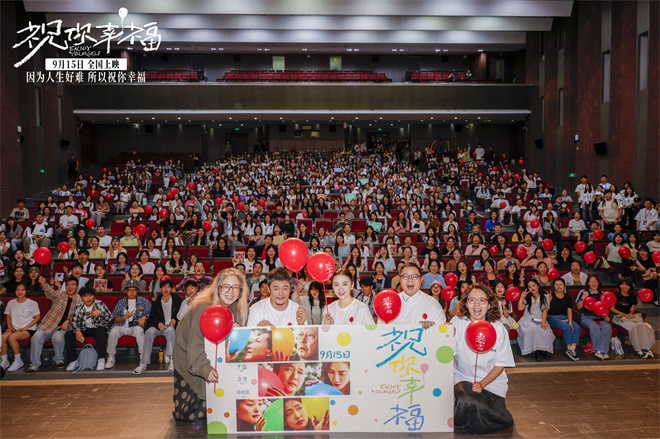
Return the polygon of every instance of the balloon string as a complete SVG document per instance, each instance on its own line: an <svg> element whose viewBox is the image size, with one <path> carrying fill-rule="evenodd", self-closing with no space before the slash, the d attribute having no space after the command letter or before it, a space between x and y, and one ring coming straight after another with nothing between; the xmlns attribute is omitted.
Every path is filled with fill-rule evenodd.
<svg viewBox="0 0 660 439"><path fill-rule="evenodd" d="M217 374L217 369L218 351L218 343L216 343L215 346L216 346L215 353L215 365L214 369L216 372ZM214 383L214 394L215 394L217 382L217 379Z"/></svg>
<svg viewBox="0 0 660 439"><path fill-rule="evenodd" d="M300 307L300 301L301 291L299 285L299 274L297 271L296 274L297 285L298 299L298 303Z"/></svg>
<svg viewBox="0 0 660 439"><path fill-rule="evenodd" d="M479 353L477 351L476 355L475 364L475 374L474 383L478 382L476 381L477 375L477 369L478 357Z"/></svg>

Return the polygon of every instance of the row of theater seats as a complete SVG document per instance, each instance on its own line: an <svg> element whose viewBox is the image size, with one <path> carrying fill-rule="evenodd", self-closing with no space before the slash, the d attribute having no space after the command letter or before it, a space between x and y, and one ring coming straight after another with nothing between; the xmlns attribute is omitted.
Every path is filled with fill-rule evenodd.
<svg viewBox="0 0 660 439"><path fill-rule="evenodd" d="M129 160L133 160L134 161L139 159L144 164L151 162L155 164L162 164L166 161L173 160L176 164L177 160L181 160L186 169L191 169L194 165L194 160L188 153L174 152L163 153L159 152L132 152L124 151L116 156L110 157L102 165L109 169L112 169L116 166L123 168Z"/></svg>
<svg viewBox="0 0 660 439"><path fill-rule="evenodd" d="M203 75L203 71L175 70L161 70L157 71L145 71L145 80L148 82L198 82Z"/></svg>
<svg viewBox="0 0 660 439"><path fill-rule="evenodd" d="M410 82L440 82L463 81L470 81L473 79L466 79L465 72L430 71L406 71L406 80ZM454 76L453 80L451 76L452 72Z"/></svg>
<svg viewBox="0 0 660 439"><path fill-rule="evenodd" d="M218 79L218 82L322 82L391 82L391 79L387 78L385 73L368 72L336 71L270 71L266 72L260 71L239 71L237 72L226 72L222 79Z"/></svg>

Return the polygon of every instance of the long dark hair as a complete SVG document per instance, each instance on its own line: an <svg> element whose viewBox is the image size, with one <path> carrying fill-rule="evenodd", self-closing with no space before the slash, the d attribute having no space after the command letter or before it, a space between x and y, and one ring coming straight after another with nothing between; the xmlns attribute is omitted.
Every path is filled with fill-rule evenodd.
<svg viewBox="0 0 660 439"><path fill-rule="evenodd" d="M466 303L470 293L474 290L479 290L484 292L487 297L489 308L484 319L491 323L501 319L501 314L497 297L489 286L479 283L474 283L467 291L464 296L460 299L457 310L457 316L462 317L469 317L469 312Z"/></svg>
<svg viewBox="0 0 660 439"><path fill-rule="evenodd" d="M534 283L537 285L540 299L539 300L541 309L548 306L546 294L540 284L537 280L532 278L528 280L526 284L527 286L526 290L528 291L529 289L528 287L530 283ZM532 300L527 300L527 296L524 301L526 302L528 312L531 311Z"/></svg>
<svg viewBox="0 0 660 439"><path fill-rule="evenodd" d="M310 285L308 291L312 291L310 290L315 289L320 292L317 301L318 299L320 309L321 309L325 308L326 304L326 300L323 288L323 286L320 282L316 281L314 281L310 283ZM308 292L309 300L310 298L310 303L313 307L313 304L314 298Z"/></svg>

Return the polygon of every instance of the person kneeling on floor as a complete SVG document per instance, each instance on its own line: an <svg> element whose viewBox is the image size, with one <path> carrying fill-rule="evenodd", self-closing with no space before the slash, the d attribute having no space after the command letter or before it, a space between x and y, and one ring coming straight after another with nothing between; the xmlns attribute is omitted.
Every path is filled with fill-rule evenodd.
<svg viewBox="0 0 660 439"><path fill-rule="evenodd" d="M171 294L174 288L174 283L170 278L160 282L160 290L162 295L156 299L152 306L152 309L146 324L146 330L141 358L141 363L137 368L133 370L133 374L142 374L147 368L151 361L151 357L154 339L158 336L164 336L167 341L165 353L165 362L169 364L169 370L174 370L171 359L175 337L175 327L178 322L177 316L183 300L176 294Z"/></svg>
<svg viewBox="0 0 660 439"><path fill-rule="evenodd" d="M114 367L115 363L116 348L119 340L122 336L130 336L135 338L139 353L142 354L143 348L144 332L144 328L147 318L151 311L151 304L149 300L143 297L138 297L139 283L135 280L128 280L124 288L124 292L127 297L120 299L117 303L113 312L114 323L110 330L107 349L108 357L105 366L106 370Z"/></svg>
<svg viewBox="0 0 660 439"><path fill-rule="evenodd" d="M86 337L92 337L95 339L99 357L96 369L103 370L105 366L105 360L104 355L106 351L107 339L107 327L112 320L112 315L110 311L102 301L95 299L93 288L85 286L79 292L82 298L82 302L75 308L69 329L65 334L65 347L67 359L69 363L66 370L71 371L75 370L78 366L78 355L76 342L83 343Z"/></svg>

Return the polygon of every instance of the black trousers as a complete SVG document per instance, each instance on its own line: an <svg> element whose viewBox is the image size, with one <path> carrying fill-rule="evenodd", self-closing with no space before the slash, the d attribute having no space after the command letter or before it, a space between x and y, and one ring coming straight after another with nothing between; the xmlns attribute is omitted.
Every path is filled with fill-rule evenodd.
<svg viewBox="0 0 660 439"><path fill-rule="evenodd" d="M107 336L108 338L107 328L103 327L99 327L95 328L87 328L81 331L84 337L93 337L96 342L96 347L99 359L105 358L107 350ZM70 330L65 333L65 345L66 357L68 362L76 361L78 359L78 355L75 335L75 331Z"/></svg>
<svg viewBox="0 0 660 439"><path fill-rule="evenodd" d="M484 389L481 393L477 393L472 390L472 383L466 381L462 381L454 386L455 397L454 410L454 431L467 434L482 434L500 431L510 428L514 422L512 416L506 407L505 399Z"/></svg>

